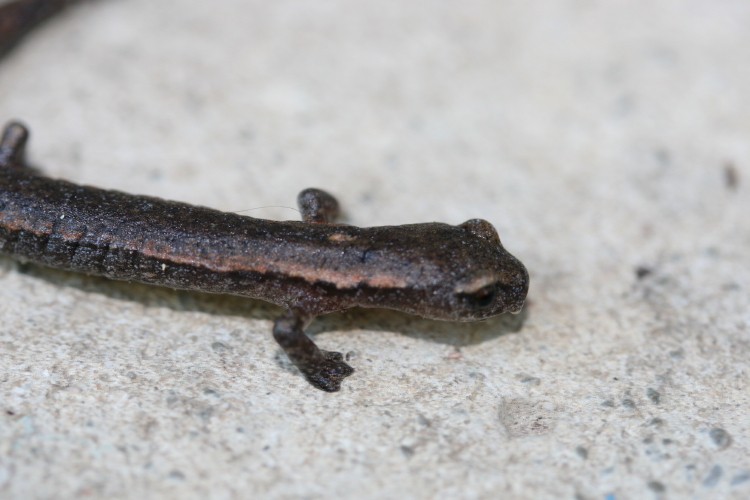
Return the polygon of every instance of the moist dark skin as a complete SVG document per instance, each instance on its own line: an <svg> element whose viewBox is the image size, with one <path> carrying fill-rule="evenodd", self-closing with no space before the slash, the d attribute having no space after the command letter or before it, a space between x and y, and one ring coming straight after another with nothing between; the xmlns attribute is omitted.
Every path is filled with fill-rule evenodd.
<svg viewBox="0 0 750 500"><path fill-rule="evenodd" d="M337 200L325 191L313 188L302 191L297 198L303 221L269 221L161 199L84 186L45 177L26 165L23 154L29 131L18 122L6 126L0 144L0 253L52 267L188 290L233 294L265 300L285 307L287 311L274 322L273 337L312 385L327 392L339 391L342 380L354 372L339 353L320 350L303 330L315 316L359 306L389 308L437 320L476 321L506 312L520 312L530 282L524 265L505 250L492 224L476 218L455 227L441 222L365 228L334 223L339 211Z"/></svg>

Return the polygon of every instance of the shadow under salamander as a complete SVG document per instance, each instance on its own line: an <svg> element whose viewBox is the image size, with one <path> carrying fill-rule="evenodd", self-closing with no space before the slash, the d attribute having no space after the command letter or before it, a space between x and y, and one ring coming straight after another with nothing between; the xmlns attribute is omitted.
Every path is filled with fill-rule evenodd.
<svg viewBox="0 0 750 500"><path fill-rule="evenodd" d="M22 263L5 256L0 256L0 269L9 272L13 270L45 281L59 287L71 287L85 292L102 294L113 299L135 302L148 307L166 307L176 311L188 311L219 315L235 316L272 321L282 314L283 308L264 301L237 296L178 290L133 282L118 281L96 276L51 268L31 263ZM316 318L305 331L312 336L328 331L366 330L396 332L410 337L458 347L479 344L506 334L518 332L522 327L528 315L526 307L517 315L505 314L477 322L463 323L431 320L387 309L354 308L343 312L332 313Z"/></svg>

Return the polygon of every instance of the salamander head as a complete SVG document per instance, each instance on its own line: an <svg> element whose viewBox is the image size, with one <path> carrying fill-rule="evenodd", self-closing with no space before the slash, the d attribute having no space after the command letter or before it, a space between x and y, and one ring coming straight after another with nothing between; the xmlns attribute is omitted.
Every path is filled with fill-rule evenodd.
<svg viewBox="0 0 750 500"><path fill-rule="evenodd" d="M471 321L480 320L506 312L517 313L521 311L528 291L529 283L528 272L522 263L503 248L496 230L489 222L479 219L472 219L458 226L436 225L431 228L425 227L424 233L417 237L424 256L422 267L426 275L428 286L413 289L415 301L420 300L416 309L407 304L401 305L400 309L434 319L457 321Z"/></svg>
<svg viewBox="0 0 750 500"><path fill-rule="evenodd" d="M477 239L472 245L473 269L462 276L454 283L452 301L461 320L468 321L482 319L506 312L520 313L529 288L529 277L526 269L521 262L506 251L501 244L499 236L493 225L483 219L472 219L458 226L466 232L468 237Z"/></svg>
<svg viewBox="0 0 750 500"><path fill-rule="evenodd" d="M353 298L352 305L389 308L433 319L455 321L476 321L507 312L517 313L521 310L528 291L529 277L524 265L504 249L496 230L488 221L473 219L457 226L440 223L429 223L361 228L350 226L313 226L320 234L314 241L325 241L324 251L313 251L301 254L309 257L309 264L297 267L310 270L311 279L333 285L337 293Z"/></svg>

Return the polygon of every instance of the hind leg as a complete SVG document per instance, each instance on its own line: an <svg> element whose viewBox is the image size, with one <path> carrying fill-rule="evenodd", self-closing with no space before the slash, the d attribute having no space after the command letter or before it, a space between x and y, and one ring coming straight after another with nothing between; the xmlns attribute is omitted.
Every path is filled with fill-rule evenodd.
<svg viewBox="0 0 750 500"><path fill-rule="evenodd" d="M304 222L315 223L332 223L339 214L339 205L336 199L328 193L322 190L314 188L308 188L299 193L297 200L298 207L302 213L302 218Z"/></svg>
<svg viewBox="0 0 750 500"><path fill-rule="evenodd" d="M5 126L2 136L0 140L0 166L23 166L24 161L25 149L26 143L28 139L29 133L25 126L17 122L12 122Z"/></svg>

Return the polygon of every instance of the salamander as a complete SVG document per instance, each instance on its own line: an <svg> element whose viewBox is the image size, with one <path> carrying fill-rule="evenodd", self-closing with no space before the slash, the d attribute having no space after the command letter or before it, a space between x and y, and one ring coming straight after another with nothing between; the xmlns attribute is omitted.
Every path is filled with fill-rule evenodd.
<svg viewBox="0 0 750 500"><path fill-rule="evenodd" d="M342 380L354 372L340 353L321 350L303 331L315 316L359 306L392 309L433 319L455 321L476 321L507 312L517 313L522 309L529 287L529 274L522 263L505 250L494 227L483 219L472 219L456 226L438 222L363 228L334 222L340 210L337 200L325 191L313 188L302 190L297 199L303 221L277 221L260 219L153 197L133 195L49 178L29 167L23 158L29 134L25 126L15 121L5 127L0 144L0 252L13 257L57 268L187 290L237 295L260 299L285 307L285 312L275 320L272 336L313 387L330 392L339 391ZM0 7L0 51L10 46L34 25L69 2L23 0Z"/></svg>

